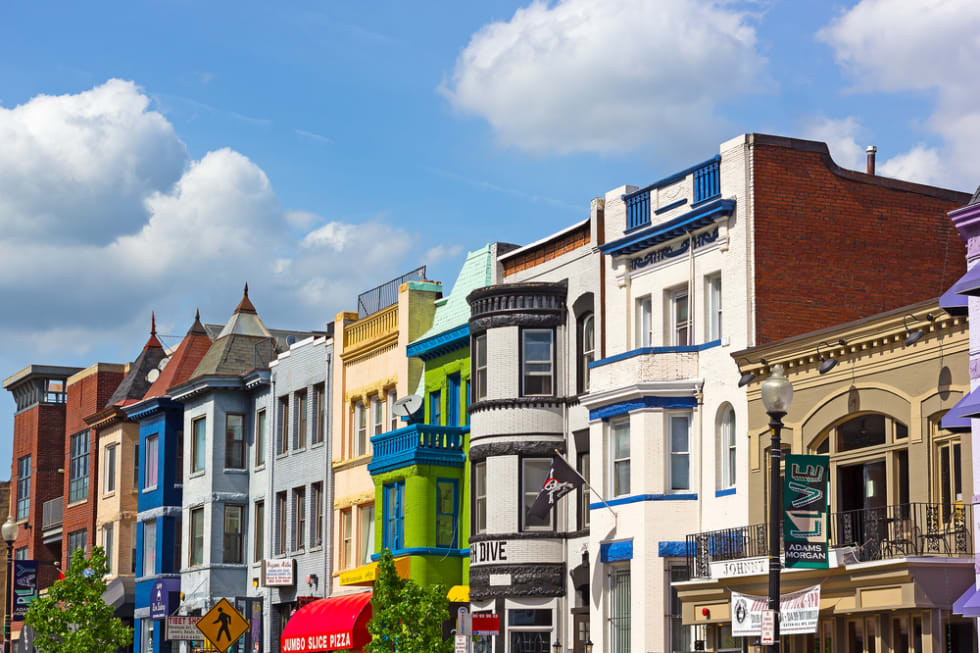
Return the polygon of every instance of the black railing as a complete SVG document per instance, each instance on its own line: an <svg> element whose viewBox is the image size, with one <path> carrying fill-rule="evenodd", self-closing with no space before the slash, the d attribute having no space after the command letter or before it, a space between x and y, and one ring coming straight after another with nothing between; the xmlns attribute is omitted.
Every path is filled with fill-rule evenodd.
<svg viewBox="0 0 980 653"><path fill-rule="evenodd" d="M862 562L907 557L971 557L974 551L972 531L973 506L969 504L910 503L876 508L837 512L830 515L829 548L850 548L855 560ZM686 553L689 578L710 578L712 563L768 556L768 531L766 523L694 534L686 537Z"/></svg>
<svg viewBox="0 0 980 653"><path fill-rule="evenodd" d="M360 319L373 314L396 303L398 299L398 289L401 284L410 281L418 281L425 280L426 274L426 266L422 266L403 275L362 293L358 297L358 318Z"/></svg>

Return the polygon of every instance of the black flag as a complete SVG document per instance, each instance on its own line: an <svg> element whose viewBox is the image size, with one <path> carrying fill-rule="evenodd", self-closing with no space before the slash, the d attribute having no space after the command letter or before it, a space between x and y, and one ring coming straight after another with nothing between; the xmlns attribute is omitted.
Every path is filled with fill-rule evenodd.
<svg viewBox="0 0 980 653"><path fill-rule="evenodd" d="M528 512L529 515L540 519L546 518L559 499L584 483L584 479L559 455L554 455L552 465L548 476L542 488Z"/></svg>

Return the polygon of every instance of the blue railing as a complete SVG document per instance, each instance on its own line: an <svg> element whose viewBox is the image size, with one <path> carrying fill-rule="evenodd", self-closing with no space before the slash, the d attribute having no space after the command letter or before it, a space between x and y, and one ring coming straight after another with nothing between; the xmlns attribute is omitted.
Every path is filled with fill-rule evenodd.
<svg viewBox="0 0 980 653"><path fill-rule="evenodd" d="M415 424L372 437L373 457L368 469L370 473L377 474L416 464L433 464L454 467L462 467L465 462L466 454L464 448L465 436L469 431L469 426L453 427L419 424Z"/></svg>
<svg viewBox="0 0 980 653"><path fill-rule="evenodd" d="M720 195L719 159L717 157L708 162L703 167L699 168L694 171L694 204L711 199Z"/></svg>
<svg viewBox="0 0 980 653"><path fill-rule="evenodd" d="M650 192L646 191L626 197L627 211L627 230L631 230L650 223L651 216L650 211Z"/></svg>

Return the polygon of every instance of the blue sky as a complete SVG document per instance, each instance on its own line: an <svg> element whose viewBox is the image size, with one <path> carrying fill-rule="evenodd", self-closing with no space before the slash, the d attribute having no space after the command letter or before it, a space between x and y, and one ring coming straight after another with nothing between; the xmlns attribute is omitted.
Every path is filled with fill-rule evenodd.
<svg viewBox="0 0 980 653"><path fill-rule="evenodd" d="M356 293L425 262L431 277L451 283L466 251L491 240L527 243L586 216L590 199L623 184L641 185L716 154L719 142L743 132L757 131L827 140L838 163L860 168L865 144L878 144L880 173L965 190L974 188L980 116L970 84L979 55L980 4L964 0L758 1L656 0L566 0L562 2L285 2L5 3L0 10L0 340L0 377L33 363L76 365L132 360L145 339L151 309L165 334L183 334L198 306L207 322L225 322L246 280L262 317L270 327L319 329L339 311L353 308ZM7 392L0 400L0 461L9 461L13 404Z"/></svg>

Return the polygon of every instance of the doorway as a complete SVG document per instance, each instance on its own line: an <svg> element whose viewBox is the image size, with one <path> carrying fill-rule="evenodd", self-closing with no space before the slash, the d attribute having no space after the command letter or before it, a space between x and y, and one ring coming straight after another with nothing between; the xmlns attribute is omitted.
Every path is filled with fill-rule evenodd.
<svg viewBox="0 0 980 653"><path fill-rule="evenodd" d="M861 548L863 559L873 558L887 527L886 514L887 509L886 464L884 459L857 464L840 466L837 473L837 517L836 522L838 542L842 545L853 545Z"/></svg>

